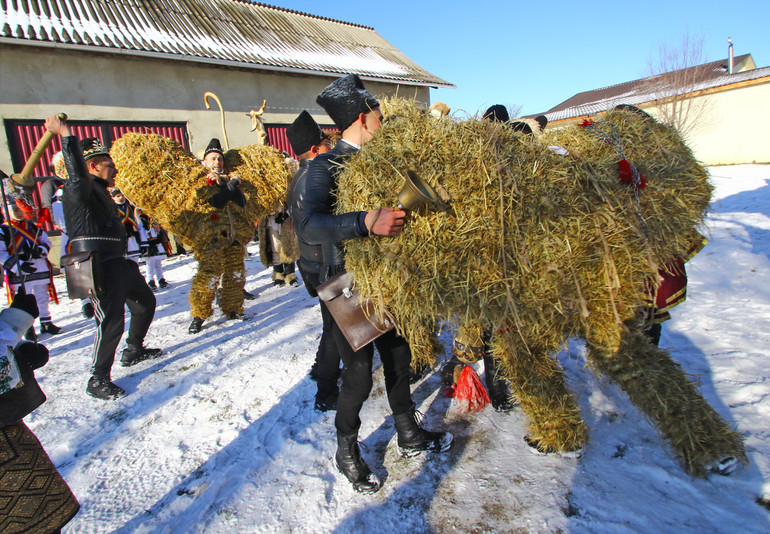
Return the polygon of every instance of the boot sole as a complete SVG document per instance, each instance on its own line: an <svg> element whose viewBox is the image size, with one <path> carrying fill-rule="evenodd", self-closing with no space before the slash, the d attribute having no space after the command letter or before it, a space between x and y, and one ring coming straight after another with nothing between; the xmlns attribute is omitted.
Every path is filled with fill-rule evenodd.
<svg viewBox="0 0 770 534"><path fill-rule="evenodd" d="M142 362L159 358L162 356L162 353L156 355L138 359L125 361L121 359L120 363L122 367L130 367Z"/></svg>
<svg viewBox="0 0 770 534"><path fill-rule="evenodd" d="M335 456L332 460L333 465L337 470L351 485L356 492L362 494L366 495L373 494L377 492L381 489L382 485L380 479L373 473L369 472L371 473L367 476L367 480L377 484L376 488L370 489L360 489L356 487L354 483L350 481L339 466Z"/></svg>
<svg viewBox="0 0 770 534"><path fill-rule="evenodd" d="M412 458L420 455L425 452L434 453L441 453L446 452L450 449L453 442L453 436L447 432L444 438L440 442L440 447L437 449L430 448L418 449L405 449L399 446L398 448L402 457L407 458Z"/></svg>
<svg viewBox="0 0 770 534"><path fill-rule="evenodd" d="M109 396L103 396L95 394L89 391L85 391L90 397L95 398L101 400L109 401L110 400L116 400L118 399L126 396L125 392Z"/></svg>

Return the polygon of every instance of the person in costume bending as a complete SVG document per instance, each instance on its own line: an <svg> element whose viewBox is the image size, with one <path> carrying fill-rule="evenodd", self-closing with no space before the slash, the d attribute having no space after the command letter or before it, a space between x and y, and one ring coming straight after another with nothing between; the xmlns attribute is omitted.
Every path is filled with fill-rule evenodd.
<svg viewBox="0 0 770 534"><path fill-rule="evenodd" d="M41 334L59 334L62 329L53 323L49 309L50 292L53 285L51 273L51 266L47 259L52 244L45 232L29 220L25 220L23 212L13 199L9 199L7 206L11 220L0 225L0 236L4 242L0 249L0 260L5 270L6 282L10 290L15 294L23 280L28 292L32 293L35 297L39 311L40 329ZM34 339L34 327L30 328L27 338ZM13 229L12 237L11 225Z"/></svg>
<svg viewBox="0 0 770 534"><path fill-rule="evenodd" d="M478 331L473 328L462 327L457 330L452 349L452 357L442 368L442 379L445 385L456 384L459 375L466 363L473 363L483 358L484 366L485 382L493 408L499 413L508 413L514 409L515 403L511 395L508 381L504 378L500 363L492 356L491 349L492 331ZM538 138L547 122L546 116L539 116L534 119L519 119L511 120L506 107L501 104L495 104L487 109L482 116L484 121L502 123L514 131ZM561 147L549 146L550 150L560 153Z"/></svg>
<svg viewBox="0 0 770 534"><path fill-rule="evenodd" d="M220 308L228 320L243 319L244 286L245 282L244 247L253 234L253 221L243 220L233 206L245 207L245 197L239 187L241 182L239 176L230 176L224 172L224 154L218 139L212 138L204 153L203 163L212 171L206 175L206 182L196 191L196 195L205 199L215 210L210 216L208 221L210 237L205 243L195 243L194 254L199 267L193 278L189 297L192 319L187 331L193 334L201 331L203 322L212 315L212 306L221 280Z"/></svg>
<svg viewBox="0 0 770 534"><path fill-rule="evenodd" d="M662 330L662 323L671 319L670 310L686 300L687 286L687 277L685 264L704 248L709 240L693 229L691 240L691 246L684 256L678 256L672 259L659 269L657 287L648 287L648 292L645 300L646 306L639 312L642 319L642 329L645 335L653 345L658 346L660 341Z"/></svg>

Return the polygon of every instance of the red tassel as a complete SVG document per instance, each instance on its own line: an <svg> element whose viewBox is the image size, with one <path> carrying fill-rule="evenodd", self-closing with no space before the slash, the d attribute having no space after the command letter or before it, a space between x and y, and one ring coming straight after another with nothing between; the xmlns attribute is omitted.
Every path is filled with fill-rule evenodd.
<svg viewBox="0 0 770 534"><path fill-rule="evenodd" d="M47 224L45 223L53 224L51 217L50 212L47 208L39 208L37 211L37 218L36 225L42 228Z"/></svg>
<svg viewBox="0 0 770 534"><path fill-rule="evenodd" d="M465 365L455 386L455 397L458 401L462 413L482 410L490 401L489 395L472 366Z"/></svg>
<svg viewBox="0 0 770 534"><path fill-rule="evenodd" d="M587 127L593 124L595 122L590 119L585 119L577 126L583 127Z"/></svg>
<svg viewBox="0 0 770 534"><path fill-rule="evenodd" d="M623 159L618 162L620 181L625 184L633 184L633 171L630 164L626 159ZM638 189L644 189L646 186L647 180L641 173L639 174L640 182L638 185Z"/></svg>

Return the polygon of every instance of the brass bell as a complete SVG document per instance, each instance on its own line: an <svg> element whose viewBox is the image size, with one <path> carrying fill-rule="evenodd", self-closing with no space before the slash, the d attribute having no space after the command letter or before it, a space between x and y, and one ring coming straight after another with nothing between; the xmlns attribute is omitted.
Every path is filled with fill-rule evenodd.
<svg viewBox="0 0 770 534"><path fill-rule="evenodd" d="M404 185L398 196L398 208L405 210L415 210L424 206L431 210L437 210L439 203L439 197L431 186L423 180L413 170L408 170Z"/></svg>

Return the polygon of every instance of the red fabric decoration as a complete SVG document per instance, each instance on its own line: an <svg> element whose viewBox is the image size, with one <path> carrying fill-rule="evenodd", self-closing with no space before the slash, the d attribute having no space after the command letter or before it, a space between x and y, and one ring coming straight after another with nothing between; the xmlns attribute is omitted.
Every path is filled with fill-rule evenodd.
<svg viewBox="0 0 770 534"><path fill-rule="evenodd" d="M630 163L625 159L623 159L618 162L619 172L620 179L622 183L627 184L633 184L633 172ZM640 182L638 185L638 189L644 189L646 186L647 180L641 173L639 174Z"/></svg>
<svg viewBox="0 0 770 534"><path fill-rule="evenodd" d="M219 216L216 214L214 213L210 215L210 219L214 221L215 221L219 220Z"/></svg>
<svg viewBox="0 0 770 534"><path fill-rule="evenodd" d="M50 212L48 208L39 208L38 211L36 224L42 228L47 223L53 225L53 223Z"/></svg>
<svg viewBox="0 0 770 534"><path fill-rule="evenodd" d="M458 401L461 413L465 413L482 410L490 401L489 396L479 377L471 365L465 365L455 386L455 397Z"/></svg>
<svg viewBox="0 0 770 534"><path fill-rule="evenodd" d="M585 119L577 126L583 127L587 127L593 124L595 122L590 119Z"/></svg>

